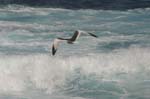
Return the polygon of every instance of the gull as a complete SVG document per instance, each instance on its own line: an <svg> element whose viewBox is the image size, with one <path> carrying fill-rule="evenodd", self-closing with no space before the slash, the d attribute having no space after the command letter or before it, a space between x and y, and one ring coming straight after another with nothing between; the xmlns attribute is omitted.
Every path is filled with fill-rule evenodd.
<svg viewBox="0 0 150 99"><path fill-rule="evenodd" d="M88 35L96 38L99 36L94 35L96 34L85 32L86 31L76 30L71 38L58 38L54 39L52 46L52 55L55 55L56 52L58 47L59 43L63 41L67 41L68 44L74 44L74 42L78 39L81 34L88 34Z"/></svg>

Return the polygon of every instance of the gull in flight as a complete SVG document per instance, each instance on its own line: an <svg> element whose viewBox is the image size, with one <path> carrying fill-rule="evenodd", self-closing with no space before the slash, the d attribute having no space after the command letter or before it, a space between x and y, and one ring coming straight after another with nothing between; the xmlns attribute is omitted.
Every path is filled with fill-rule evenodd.
<svg viewBox="0 0 150 99"><path fill-rule="evenodd" d="M85 32L86 31L77 30L77 32L76 30L71 38L58 38L54 39L52 46L52 55L55 55L56 52L58 47L59 43L63 41L67 41L68 44L74 44L74 42L78 39L81 34L89 34L87 35L92 36L96 38L99 36L94 35L96 34Z"/></svg>

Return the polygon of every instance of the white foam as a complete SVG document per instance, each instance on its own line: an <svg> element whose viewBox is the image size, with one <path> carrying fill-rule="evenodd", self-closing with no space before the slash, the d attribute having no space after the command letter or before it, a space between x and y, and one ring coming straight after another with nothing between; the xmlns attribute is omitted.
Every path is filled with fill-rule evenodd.
<svg viewBox="0 0 150 99"><path fill-rule="evenodd" d="M43 25L35 23L32 24L28 23L15 22L5 21L0 21L0 30L4 30L2 31L6 30L9 31L10 30L11 31L19 29L20 29L24 30L22 29L27 30L31 30L36 29L34 30L38 29L43 30L50 28L49 27L48 25Z"/></svg>
<svg viewBox="0 0 150 99"><path fill-rule="evenodd" d="M36 15L45 16L52 12L59 11L70 11L70 10L58 8L36 8L27 6L19 5L12 4L4 7L2 7L0 9L0 11L5 12L12 13L10 12L18 13L22 13L24 15L30 15L28 16L32 15Z"/></svg>
<svg viewBox="0 0 150 99"><path fill-rule="evenodd" d="M67 74L73 73L73 72L76 68L80 68L82 71L82 73L87 75L90 74L95 74L103 78L104 79L113 79L113 76L117 74L122 73L129 75L135 74L139 72L150 72L150 55L149 48L130 48L127 50L118 50L112 53L100 53L95 55L95 54L87 56L71 56L67 58L63 57L54 57L47 55L42 55L16 56L0 56L0 93L10 93L10 94L14 93L14 94L22 92L28 90L28 88L31 84L30 83L37 88L47 90L47 92L52 92L54 91L56 87L60 87L65 84L66 77L70 76Z"/></svg>

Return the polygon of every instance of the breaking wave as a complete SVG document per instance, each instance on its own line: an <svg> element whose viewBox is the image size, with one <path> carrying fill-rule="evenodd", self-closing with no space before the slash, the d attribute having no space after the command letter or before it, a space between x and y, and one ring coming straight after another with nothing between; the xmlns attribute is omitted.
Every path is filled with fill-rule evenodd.
<svg viewBox="0 0 150 99"><path fill-rule="evenodd" d="M93 10L89 9L85 10L72 10L48 8L38 8L16 5L9 5L7 6L0 7L0 98L5 99L25 99L43 99L44 96L47 99L51 98L54 99L69 99L71 96L71 99L109 99L110 97L114 99L146 99L150 98L149 92L150 92L149 84L150 80L150 52L149 54L150 46L149 33L150 29L149 16L150 8L141 8L124 11L102 10ZM56 56L52 57L49 52L52 41L57 37L70 37L75 29L87 30L86 31L92 32L99 36L97 40L89 37L82 37L79 41L80 43L72 45L61 44Z"/></svg>
<svg viewBox="0 0 150 99"><path fill-rule="evenodd" d="M113 90L113 94L117 94L121 97L128 93L128 90L131 94L138 90L133 90L138 88L138 86L135 87L131 85L140 84L138 83L143 82L150 81L147 79L150 79L148 75L150 71L150 57L149 48L130 48L128 49L124 49L112 52L113 53L103 53L92 55L77 57L78 56L62 57L53 57L46 55L42 54L38 55L32 55L22 56L18 55L6 56L0 56L0 93L3 94L7 93L14 94L19 94L28 90L32 90L34 88L42 90L45 90L46 93L56 93L60 91L66 94L71 93L75 96L79 96L78 91L85 92L82 94L80 93L81 97L85 93L91 92L100 91L96 93L108 92L110 94L112 90L101 86L102 82L104 82L113 88L118 87L117 89ZM132 90L128 86L132 86ZM88 84L92 84L89 87ZM145 93L148 97L150 96ZM149 90L148 88L144 90ZM115 82L115 87L114 85Z"/></svg>

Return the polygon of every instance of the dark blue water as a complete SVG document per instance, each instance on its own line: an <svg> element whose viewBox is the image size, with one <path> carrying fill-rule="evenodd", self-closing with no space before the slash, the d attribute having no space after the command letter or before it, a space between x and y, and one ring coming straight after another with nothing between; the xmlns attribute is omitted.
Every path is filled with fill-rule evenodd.
<svg viewBox="0 0 150 99"><path fill-rule="evenodd" d="M17 4L32 6L50 7L59 8L76 9L100 9L119 10L123 10L139 8L145 8L150 7L150 0L35 0L37 1L33 0L0 0L0 5Z"/></svg>

